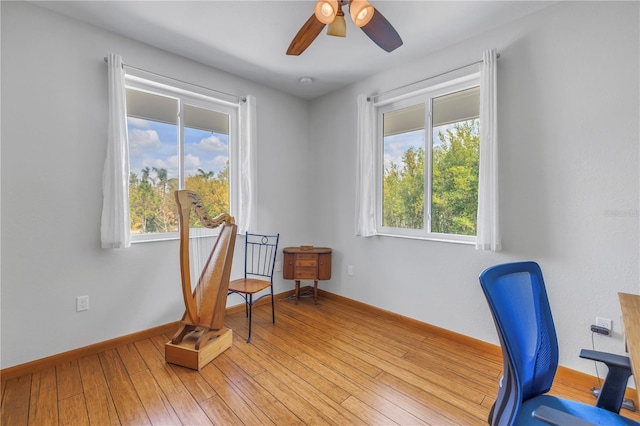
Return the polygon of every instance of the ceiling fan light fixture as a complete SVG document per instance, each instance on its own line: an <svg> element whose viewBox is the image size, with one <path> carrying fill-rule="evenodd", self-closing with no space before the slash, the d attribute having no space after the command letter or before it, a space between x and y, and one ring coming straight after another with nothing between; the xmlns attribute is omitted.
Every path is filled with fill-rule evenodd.
<svg viewBox="0 0 640 426"><path fill-rule="evenodd" d="M328 25L327 35L335 36L340 37L346 37L346 22L344 18L344 14L340 8L335 18L332 23Z"/></svg>
<svg viewBox="0 0 640 426"><path fill-rule="evenodd" d="M361 27L369 23L373 16L375 12L374 8L368 1L364 0L352 0L349 7L350 14L353 21L356 26Z"/></svg>
<svg viewBox="0 0 640 426"><path fill-rule="evenodd" d="M299 56L315 40L325 26L328 26L327 35L346 37L346 24L342 7L348 5L350 15L353 21L374 43L387 52L392 52L403 44L401 37L389 21L375 8L367 0L316 0L314 12L311 16L303 25L293 39L286 53L290 55Z"/></svg>
<svg viewBox="0 0 640 426"><path fill-rule="evenodd" d="M315 6L314 12L317 19L324 24L331 24L334 20L338 11L338 0L318 0Z"/></svg>

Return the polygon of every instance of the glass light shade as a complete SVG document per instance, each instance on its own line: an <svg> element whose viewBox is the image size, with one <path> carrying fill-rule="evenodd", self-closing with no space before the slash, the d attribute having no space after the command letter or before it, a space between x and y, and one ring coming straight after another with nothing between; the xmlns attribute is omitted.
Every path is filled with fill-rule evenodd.
<svg viewBox="0 0 640 426"><path fill-rule="evenodd" d="M338 0L318 0L315 6L314 12L317 19L324 24L331 24L334 20L338 10Z"/></svg>
<svg viewBox="0 0 640 426"><path fill-rule="evenodd" d="M375 11L374 7L366 0L353 0L349 7L350 14L353 21L356 26L362 27L368 23L372 18Z"/></svg>
<svg viewBox="0 0 640 426"><path fill-rule="evenodd" d="M338 14L333 21L329 26L327 31L327 35L342 37L346 37L346 22L343 14Z"/></svg>

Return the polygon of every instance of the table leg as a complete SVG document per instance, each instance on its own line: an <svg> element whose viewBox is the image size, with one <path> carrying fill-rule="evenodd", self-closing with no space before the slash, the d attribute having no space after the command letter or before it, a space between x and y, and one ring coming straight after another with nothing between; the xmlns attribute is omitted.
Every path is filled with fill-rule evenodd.
<svg viewBox="0 0 640 426"><path fill-rule="evenodd" d="M314 280L314 302L317 306L318 287L318 281L316 280Z"/></svg>
<svg viewBox="0 0 640 426"><path fill-rule="evenodd" d="M296 280L295 283L295 304L298 304L300 293L300 280Z"/></svg>

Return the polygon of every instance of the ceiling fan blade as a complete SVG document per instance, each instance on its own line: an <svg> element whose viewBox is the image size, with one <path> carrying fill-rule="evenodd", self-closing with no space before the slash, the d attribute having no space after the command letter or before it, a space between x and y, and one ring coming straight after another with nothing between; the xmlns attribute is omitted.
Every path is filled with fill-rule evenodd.
<svg viewBox="0 0 640 426"><path fill-rule="evenodd" d="M300 29L292 41L286 53L288 55L300 55L316 38L325 26L325 24L318 20L314 13Z"/></svg>
<svg viewBox="0 0 640 426"><path fill-rule="evenodd" d="M401 38L397 32L387 19L376 9L374 8L373 16L369 22L361 28L371 40L375 42L379 47L388 52L390 52L401 46L403 42Z"/></svg>

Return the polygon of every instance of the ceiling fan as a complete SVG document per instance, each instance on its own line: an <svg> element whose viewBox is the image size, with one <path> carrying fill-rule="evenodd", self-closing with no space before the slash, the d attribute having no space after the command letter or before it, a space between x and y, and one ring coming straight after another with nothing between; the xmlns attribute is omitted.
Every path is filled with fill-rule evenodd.
<svg viewBox="0 0 640 426"><path fill-rule="evenodd" d="M398 33L385 17L366 0L317 0L314 13L300 29L292 41L287 51L287 55L300 55L316 38L325 26L329 25L327 35L346 37L346 24L342 7L348 4L350 15L355 25L361 28L369 38L385 51L390 52L401 46L403 42Z"/></svg>

